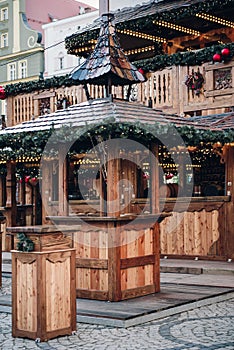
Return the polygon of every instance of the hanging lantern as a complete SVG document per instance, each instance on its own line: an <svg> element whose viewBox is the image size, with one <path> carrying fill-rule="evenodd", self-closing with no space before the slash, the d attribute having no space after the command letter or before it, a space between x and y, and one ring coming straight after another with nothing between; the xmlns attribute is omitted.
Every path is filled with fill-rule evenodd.
<svg viewBox="0 0 234 350"><path fill-rule="evenodd" d="M218 53L217 53L213 55L213 61L216 62L221 62L222 58L220 54Z"/></svg>
<svg viewBox="0 0 234 350"><path fill-rule="evenodd" d="M230 54L230 49L228 48L223 48L221 52L222 56L225 58L227 58Z"/></svg>
<svg viewBox="0 0 234 350"><path fill-rule="evenodd" d="M6 94L4 89L1 85L0 88L0 99L2 100L6 99Z"/></svg>

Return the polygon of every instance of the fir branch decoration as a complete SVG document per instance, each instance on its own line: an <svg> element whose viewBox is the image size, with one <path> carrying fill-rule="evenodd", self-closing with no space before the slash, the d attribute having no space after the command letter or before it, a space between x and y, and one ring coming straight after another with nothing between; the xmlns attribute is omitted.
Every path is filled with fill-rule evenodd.
<svg viewBox="0 0 234 350"><path fill-rule="evenodd" d="M95 140L99 135L105 140L112 138L130 138L146 145L155 139L155 135L168 135L174 130L179 133L186 146L190 146L199 145L200 143L219 142L223 144L227 143L234 142L234 129L227 129L218 131L206 129L199 129L192 126L177 126L173 124L156 122L149 125L144 124L142 129L140 120L133 123L115 123L110 120L107 124L94 124L81 128L76 128L71 125L65 125L54 132L51 130L47 132L43 131L34 132L0 135L0 159L3 163L9 160L18 161L24 163L25 157L36 158L38 162L43 153L47 141L50 138L51 145L54 141L54 146L51 150L52 154L48 154L48 156L57 156L59 152L58 143L58 139L61 143L68 144L75 139L77 140L72 146L68 154L68 158L77 153L82 153L93 147L90 143L90 136ZM5 171L5 165L0 170L4 175Z"/></svg>
<svg viewBox="0 0 234 350"><path fill-rule="evenodd" d="M24 233L18 233L17 235L18 241L17 246L17 250L24 252L30 252L34 250L34 244L32 240L27 237Z"/></svg>
<svg viewBox="0 0 234 350"><path fill-rule="evenodd" d="M200 65L206 62L212 61L213 55L217 52L221 52L224 47L229 48L230 52L230 60L234 55L234 42L229 44L221 45L215 45L211 47L206 48L194 51L182 52L170 55L157 55L152 58L141 60L134 62L134 64L138 69L143 67L145 72L154 72L173 65L187 65L189 66ZM54 77L49 79L33 81L26 82L6 85L5 90L6 97L13 96L25 93L30 93L36 91L45 90L56 89L63 86L68 87L75 85L80 85L79 81L71 79L68 74L64 76Z"/></svg>
<svg viewBox="0 0 234 350"><path fill-rule="evenodd" d="M226 47L230 49L230 60L234 55L234 42L229 44L221 45L215 45L203 49L185 52L179 52L175 54L169 55L157 55L152 58L142 60L134 62L134 65L139 68L143 67L146 72L154 72L162 69L166 67L181 65L182 66L186 66L184 65L191 66L200 65L207 62L212 62L212 58L215 53L220 52Z"/></svg>

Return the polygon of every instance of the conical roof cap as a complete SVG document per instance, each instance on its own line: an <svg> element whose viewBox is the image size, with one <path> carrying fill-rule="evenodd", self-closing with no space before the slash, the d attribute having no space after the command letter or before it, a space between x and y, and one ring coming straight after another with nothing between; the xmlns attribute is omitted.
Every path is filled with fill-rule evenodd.
<svg viewBox="0 0 234 350"><path fill-rule="evenodd" d="M84 84L88 83L95 85L109 85L107 86L116 85L128 85L143 82L146 80L142 74L138 70L129 60L120 47L119 40L116 34L114 22L114 14L104 14L102 17L102 23L98 40L93 52L91 54L84 62L71 73L71 78L79 81Z"/></svg>

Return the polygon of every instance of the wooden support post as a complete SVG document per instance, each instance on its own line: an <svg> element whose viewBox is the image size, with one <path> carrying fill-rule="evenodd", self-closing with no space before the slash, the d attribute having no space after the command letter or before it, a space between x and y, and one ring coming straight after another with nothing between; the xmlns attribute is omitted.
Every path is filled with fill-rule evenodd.
<svg viewBox="0 0 234 350"><path fill-rule="evenodd" d="M99 186L100 196L100 216L105 216L107 212L106 203L106 178L105 180L104 175L101 168L100 171L100 182Z"/></svg>
<svg viewBox="0 0 234 350"><path fill-rule="evenodd" d="M110 144L110 146L108 150L108 163L107 168L108 166L107 173L108 173L107 180L107 216L118 217L119 217L121 208L120 207L120 197L119 199L120 193L119 185L120 179L120 165L119 150L118 146L115 141L115 145Z"/></svg>
<svg viewBox="0 0 234 350"><path fill-rule="evenodd" d="M52 183L51 178L52 180L51 171L51 164L53 163L43 160L41 163L41 169L42 177L40 189L41 190L42 210L42 224L43 224L47 223L46 216L50 215L49 208L49 203L51 200L51 193Z"/></svg>
<svg viewBox="0 0 234 350"><path fill-rule="evenodd" d="M226 234L226 238L224 244L225 249L227 257L233 259L234 259L234 214L233 216L234 210L234 146L225 146L224 152L225 156L226 164L225 163L226 169L226 194L231 196L231 200L227 203L226 216L226 228L227 226Z"/></svg>
<svg viewBox="0 0 234 350"><path fill-rule="evenodd" d="M64 216L68 215L68 163L66 155L63 151L64 150L60 150L59 155L59 167L58 172L59 170L58 179L58 198L59 204L58 215Z"/></svg>
<svg viewBox="0 0 234 350"><path fill-rule="evenodd" d="M118 224L114 223L114 226L111 222L108 228L108 288L109 300L112 301L117 301L121 300L121 282L120 284L121 279L120 260L120 234L121 228Z"/></svg>
<svg viewBox="0 0 234 350"><path fill-rule="evenodd" d="M15 116L14 109L14 103L15 97L11 96L8 96L7 99L7 127L9 127L15 125L14 114Z"/></svg>
<svg viewBox="0 0 234 350"><path fill-rule="evenodd" d="M158 145L156 144L152 144L151 149L150 159L151 177L151 191L150 189L151 197L150 199L151 203L151 213L154 214L159 213L159 175L158 156Z"/></svg>
<svg viewBox="0 0 234 350"><path fill-rule="evenodd" d="M5 202L6 198L5 193L6 191L5 190L6 184L4 175L3 174L0 178L0 206L3 207L5 206Z"/></svg>
<svg viewBox="0 0 234 350"><path fill-rule="evenodd" d="M16 196L16 187L15 166L15 162L8 161L6 165L7 169L6 184L6 213L5 211L7 226L16 226L17 211ZM8 235L5 240L5 250L8 251L12 248L11 247L12 243L10 238Z"/></svg>

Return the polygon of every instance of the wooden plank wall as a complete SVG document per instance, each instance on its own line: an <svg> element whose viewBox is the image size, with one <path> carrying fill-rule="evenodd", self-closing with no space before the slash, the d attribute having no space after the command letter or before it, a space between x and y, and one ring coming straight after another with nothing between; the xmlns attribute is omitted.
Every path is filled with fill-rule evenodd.
<svg viewBox="0 0 234 350"><path fill-rule="evenodd" d="M74 233L74 247L76 250L76 289L77 297L104 300L121 300L152 293L159 290L159 235L158 224L153 227L152 222L147 228L139 224L137 228L132 226L125 228L125 226L112 227L113 231L103 228L92 229L88 226L83 225L81 230ZM113 234L115 242L110 242L110 235ZM115 290L111 291L114 284Z"/></svg>
<svg viewBox="0 0 234 350"><path fill-rule="evenodd" d="M98 230L87 230L83 229L74 233L74 247L76 250L76 283L77 297L88 297L89 294L94 299L96 298L106 300L108 295L108 234L105 228Z"/></svg>
<svg viewBox="0 0 234 350"><path fill-rule="evenodd" d="M154 252L154 229L143 229L139 231L131 230L127 232L128 239L128 243L122 245L120 250L121 264L121 289L124 294L129 290L136 288L150 286L154 286L154 265L155 261Z"/></svg>
<svg viewBox="0 0 234 350"><path fill-rule="evenodd" d="M161 253L162 255L199 256L222 256L223 252L221 248L221 239L220 230L222 231L221 227L223 209L207 211L204 209L200 211L186 212L173 212L171 217L165 218L160 224L160 237Z"/></svg>

